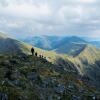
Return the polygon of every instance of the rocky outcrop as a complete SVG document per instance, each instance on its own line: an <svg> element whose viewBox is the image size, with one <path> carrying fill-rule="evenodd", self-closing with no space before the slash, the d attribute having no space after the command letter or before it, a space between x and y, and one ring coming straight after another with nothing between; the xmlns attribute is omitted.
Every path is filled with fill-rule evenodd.
<svg viewBox="0 0 100 100"><path fill-rule="evenodd" d="M4 93L1 93L0 91L0 100L8 100L8 95Z"/></svg>

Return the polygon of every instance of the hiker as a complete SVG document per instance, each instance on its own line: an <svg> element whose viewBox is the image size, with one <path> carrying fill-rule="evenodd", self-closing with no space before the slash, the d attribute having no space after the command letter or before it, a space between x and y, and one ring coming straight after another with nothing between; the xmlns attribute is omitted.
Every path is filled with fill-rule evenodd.
<svg viewBox="0 0 100 100"><path fill-rule="evenodd" d="M32 46L31 51L32 55L34 55L34 48Z"/></svg>
<svg viewBox="0 0 100 100"><path fill-rule="evenodd" d="M43 58L43 55L40 56Z"/></svg>
<svg viewBox="0 0 100 100"><path fill-rule="evenodd" d="M40 58L42 58L40 54L39 57Z"/></svg>
<svg viewBox="0 0 100 100"><path fill-rule="evenodd" d="M41 53L41 58L45 57L43 56L44 54L44 50L42 50Z"/></svg>
<svg viewBox="0 0 100 100"><path fill-rule="evenodd" d="M35 56L37 56L37 52L35 52Z"/></svg>

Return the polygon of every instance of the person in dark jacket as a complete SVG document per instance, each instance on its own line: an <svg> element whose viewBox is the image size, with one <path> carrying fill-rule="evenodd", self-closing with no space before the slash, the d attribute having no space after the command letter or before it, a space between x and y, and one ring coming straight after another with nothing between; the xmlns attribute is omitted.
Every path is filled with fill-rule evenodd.
<svg viewBox="0 0 100 100"><path fill-rule="evenodd" d="M34 55L34 51L35 51L33 47L32 46L31 51L32 55Z"/></svg>
<svg viewBox="0 0 100 100"><path fill-rule="evenodd" d="M37 56L37 52L35 52L35 56Z"/></svg>

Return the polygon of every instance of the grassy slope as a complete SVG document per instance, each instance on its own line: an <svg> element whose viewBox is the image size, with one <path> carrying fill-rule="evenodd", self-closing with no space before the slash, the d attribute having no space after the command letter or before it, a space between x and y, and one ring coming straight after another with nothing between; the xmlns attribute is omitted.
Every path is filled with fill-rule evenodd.
<svg viewBox="0 0 100 100"><path fill-rule="evenodd" d="M62 58L66 59L68 56L65 54L57 54L56 52L52 51L48 51L40 49L35 47L35 51L39 54L37 55L43 54L43 56L47 58L49 61L54 63L55 62L57 58Z"/></svg>
<svg viewBox="0 0 100 100"><path fill-rule="evenodd" d="M66 61L67 59L74 63L79 71L79 72L83 72L84 70L84 64L81 62L87 61L89 65L90 64L94 64L96 60L97 61L100 60L100 50L94 47L95 46L87 45L83 51L78 55L75 57L71 57L65 54L58 54L53 51L47 51L37 48L35 48L35 52L36 52L39 54L37 55L44 54L42 55L48 59L48 61L55 63L56 59L61 58L65 59ZM18 41L14 39L10 39L15 42L13 43L15 44L13 44L15 48L14 47L15 51L18 47L18 51L19 50L23 53L30 55L31 54L30 50L31 51L32 46L27 44L23 42ZM0 34L1 38L5 39L9 38L3 34L4 35Z"/></svg>
<svg viewBox="0 0 100 100"><path fill-rule="evenodd" d="M24 53L28 55L31 55L31 50L32 46L23 42L19 41L8 36L6 34L0 33L0 44L1 42L0 47L0 53L6 54L5 53L11 54L14 53L15 54L16 53L20 53L20 52ZM38 55L42 54L46 57L47 57L49 61L54 62L54 61L58 55L59 54L54 53L56 52L50 51L52 52L46 51L41 50L43 49L35 48L35 52L39 53L38 54Z"/></svg>
<svg viewBox="0 0 100 100"><path fill-rule="evenodd" d="M87 46L82 53L81 53L76 57L78 58L85 59L83 58L87 59L90 64L93 64L94 62L95 61L99 59L100 59L100 49L95 48L94 46L88 45Z"/></svg>
<svg viewBox="0 0 100 100"><path fill-rule="evenodd" d="M19 41L13 38L12 38L9 36L3 33L0 33L0 53L8 53L8 54L12 53L10 54L15 53L21 53L21 52L26 54L30 54L30 48L33 47L29 45Z"/></svg>
<svg viewBox="0 0 100 100"><path fill-rule="evenodd" d="M47 57L49 61L55 63L56 59L61 57L62 58L66 60L68 59L69 60L75 64L77 69L78 69L81 74L85 73L84 72L84 68L87 67L89 66L87 66L83 63L85 59L85 62L88 62L88 64L93 65L95 61L96 61L100 60L100 50L90 45L87 45L85 49L78 55L75 57L70 57L65 54L64 55L55 53L54 51L43 51L42 49L36 48L35 49L35 50L38 54L39 56L41 53L45 56L43 57ZM29 54L30 56L31 52L30 51L32 46L22 42L15 40L16 41L16 45L19 49L20 47L20 50L26 54ZM42 70L44 71L40 71L42 76L43 75L45 74L46 75L42 77L44 77L48 76L48 73L51 74L49 73L53 74L53 73L52 73L47 69ZM21 65L25 63L24 61L20 66L22 66L22 71L24 67ZM30 67L30 65L27 61L25 67L27 67L27 63ZM54 76L55 75L58 75L58 73L54 72ZM41 63L39 62L41 66L42 66L42 65L45 66L43 64L41 65ZM71 74L66 73L67 75L67 76ZM18 60L19 64L20 64L19 58ZM5 57L4 60L2 57L2 61L4 61ZM33 57L32 59L31 57L31 63L32 61ZM20 78L24 78L23 76ZM62 82L62 78L61 81L62 83L64 80ZM6 61L8 59L7 57ZM17 59L16 57L15 61ZM28 66L28 69L30 68ZM27 79L23 80L24 81ZM25 84L27 85L26 82ZM2 70L2 68L0 69ZM4 71L0 71L2 72ZM48 63L47 64L48 66Z"/></svg>
<svg viewBox="0 0 100 100"><path fill-rule="evenodd" d="M75 57L72 57L65 54L58 54L53 51L52 52L50 51L45 51L44 55L47 57L51 57L52 59L51 58L52 62L55 62L56 59L61 57L62 58L66 60L69 60L74 63L81 74L85 73L84 72L84 68L87 67L89 66L87 65L94 65L96 61L100 61L100 49L98 49L91 45L87 45L81 53ZM41 49L37 49L39 52L40 54L41 50Z"/></svg>
<svg viewBox="0 0 100 100"><path fill-rule="evenodd" d="M20 97L21 99L22 100L33 100L33 98L36 100L40 100L44 98L46 98L43 100L46 100L50 95L52 99L53 100L59 100L57 99L58 95L61 99L62 100L67 100L65 99L72 100L73 95L79 96L85 100L91 99L92 98L88 96L94 94L97 92L96 89L89 86L80 79L78 78L77 74L76 74L72 72L69 73L69 72L63 70L63 74L61 71L56 71L58 70L54 69L54 66L57 67L49 62L44 62L44 60L40 58L31 56L24 56L8 55L2 56L1 54L0 59L0 80L1 78L0 85L0 93L6 93L9 99L12 100L19 100ZM65 87L64 88L64 90L67 92L59 92L61 93L56 92L55 88L59 87L60 85ZM9 71L11 72L10 77L9 79L8 74L5 78L5 76ZM35 74L36 75L35 79L32 79L27 76L31 75L33 78ZM84 89L84 93L82 93L81 94L80 89ZM36 73L34 74L29 74L31 73ZM98 96L100 95L98 94L97 94ZM12 63L15 62L14 64Z"/></svg>
<svg viewBox="0 0 100 100"><path fill-rule="evenodd" d="M86 72L86 68L89 67L91 66L89 65L93 65L95 69L96 64L95 66L95 62L97 61L100 61L100 50L94 47L95 46L87 45L81 52L81 53L74 57L71 57L65 54L58 54L53 51L47 51L37 48L35 48L35 52L36 52L39 54L37 55L44 54L42 55L48 59L48 61L55 63L58 58L62 58L67 61L68 60L74 63L75 67L77 68L80 73L80 74L84 74ZM18 41L14 39L11 39L15 42L14 46L15 44L15 48L13 49L19 48L21 52L25 53L25 54L29 55L31 54L30 50L31 52L31 48L32 46L22 42ZM8 37L5 38L5 35L1 35L2 39L4 37L5 39L8 38Z"/></svg>
<svg viewBox="0 0 100 100"><path fill-rule="evenodd" d="M61 54L67 54L72 56L76 56L77 55L85 48L86 44L78 43L76 43L72 42L74 43L69 43L65 45L61 46L59 47L61 48L57 48L55 51Z"/></svg>
<svg viewBox="0 0 100 100"><path fill-rule="evenodd" d="M83 51L78 55L75 57L68 57L69 60L74 63L81 74L84 74L85 72L85 68L87 67L88 69L89 65L97 66L95 64L96 61L100 61L100 49L98 49L91 45L87 45Z"/></svg>
<svg viewBox="0 0 100 100"><path fill-rule="evenodd" d="M68 60L74 63L81 74L83 74L80 72L84 72L84 67L86 67L85 63L84 65L85 61L88 65L92 65L96 63L95 62L100 60L100 49L98 49L91 45L87 45L83 51L78 55L76 57L72 57L65 54L57 54L56 52L52 51L45 51L45 49L43 55L48 58L48 60L54 63L55 63L56 59L58 58L62 58L66 60ZM39 53L37 54L41 54L42 50L38 48L35 48L35 50Z"/></svg>

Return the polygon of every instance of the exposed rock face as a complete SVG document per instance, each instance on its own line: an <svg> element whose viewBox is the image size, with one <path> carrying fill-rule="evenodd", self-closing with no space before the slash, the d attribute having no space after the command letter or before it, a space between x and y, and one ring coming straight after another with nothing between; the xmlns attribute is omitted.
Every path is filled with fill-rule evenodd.
<svg viewBox="0 0 100 100"><path fill-rule="evenodd" d="M65 60L61 58L57 59L57 62L56 62L58 66L59 66L65 70L66 71L78 73L78 71L74 64L68 60Z"/></svg>
<svg viewBox="0 0 100 100"><path fill-rule="evenodd" d="M65 86L60 84L59 83L57 87L55 87L55 91L58 93L63 94L65 90Z"/></svg>
<svg viewBox="0 0 100 100"><path fill-rule="evenodd" d="M4 93L0 93L0 100L8 100L8 95Z"/></svg>

